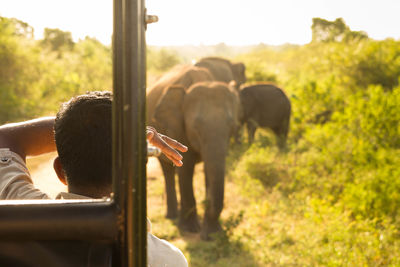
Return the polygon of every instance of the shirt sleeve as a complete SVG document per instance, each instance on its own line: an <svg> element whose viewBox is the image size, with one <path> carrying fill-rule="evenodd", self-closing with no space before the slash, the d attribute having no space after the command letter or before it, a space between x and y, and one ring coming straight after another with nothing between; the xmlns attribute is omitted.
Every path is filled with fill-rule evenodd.
<svg viewBox="0 0 400 267"><path fill-rule="evenodd" d="M164 240L158 238L150 233L148 233L147 239L148 251L147 249L148 259L148 267L189 267L186 259L182 252L176 247L170 243Z"/></svg>
<svg viewBox="0 0 400 267"><path fill-rule="evenodd" d="M38 189L34 187L29 173L25 163L19 155L11 151L7 148L0 148L0 200L30 199L49 199L49 196Z"/></svg>

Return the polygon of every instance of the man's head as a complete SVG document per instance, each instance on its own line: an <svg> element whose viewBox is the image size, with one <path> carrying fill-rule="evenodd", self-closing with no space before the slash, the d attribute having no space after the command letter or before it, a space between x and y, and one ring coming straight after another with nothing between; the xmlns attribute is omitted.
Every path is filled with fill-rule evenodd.
<svg viewBox="0 0 400 267"><path fill-rule="evenodd" d="M111 168L111 151L112 133L111 129L112 97L110 92L92 92L75 97L61 106L54 123L55 140L59 157L55 161L54 165L60 180L64 179L69 188L69 192L84 195L91 197L101 197L107 195L111 192L112 177Z"/></svg>

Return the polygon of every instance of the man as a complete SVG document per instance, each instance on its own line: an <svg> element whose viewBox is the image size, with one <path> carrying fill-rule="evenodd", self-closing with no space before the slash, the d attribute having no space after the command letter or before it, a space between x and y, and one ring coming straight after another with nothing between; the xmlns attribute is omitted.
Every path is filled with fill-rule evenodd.
<svg viewBox="0 0 400 267"><path fill-rule="evenodd" d="M111 167L111 106L112 97L110 92L93 92L85 95L78 96L63 104L56 117L46 117L19 123L7 124L0 127L0 199L49 199L47 195L34 187L25 163L26 156L33 156L57 150L58 155L53 164L56 173L61 182L67 185L69 192L61 192L57 198L69 199L92 198L101 198L110 195L112 190ZM187 266L186 260L180 250L167 242L159 239L148 233L148 258L149 266ZM150 143L160 148L165 155L177 166L182 166L182 157L175 149L185 153L187 147L168 137L158 134L154 128L147 127L147 138Z"/></svg>

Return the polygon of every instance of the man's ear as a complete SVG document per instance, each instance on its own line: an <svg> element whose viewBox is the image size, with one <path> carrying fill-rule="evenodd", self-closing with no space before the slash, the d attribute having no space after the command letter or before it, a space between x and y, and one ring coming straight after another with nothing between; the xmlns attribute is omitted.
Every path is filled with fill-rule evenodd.
<svg viewBox="0 0 400 267"><path fill-rule="evenodd" d="M65 185L67 185L67 183L65 173L61 163L59 157L54 158L53 167L60 181Z"/></svg>

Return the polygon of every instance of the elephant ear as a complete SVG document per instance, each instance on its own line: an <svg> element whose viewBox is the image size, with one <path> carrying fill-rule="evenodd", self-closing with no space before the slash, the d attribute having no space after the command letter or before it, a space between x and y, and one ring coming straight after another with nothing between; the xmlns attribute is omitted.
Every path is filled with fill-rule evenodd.
<svg viewBox="0 0 400 267"><path fill-rule="evenodd" d="M179 85L173 85L166 90L162 96L157 104L153 118L156 123L159 127L159 131L164 134L179 141L183 141L184 133L184 122L182 108L183 100L185 95L185 91L183 87Z"/></svg>
<svg viewBox="0 0 400 267"><path fill-rule="evenodd" d="M176 84L180 85L184 88L188 88L193 84L193 80L191 75L191 71L189 70L187 70L177 82Z"/></svg>

